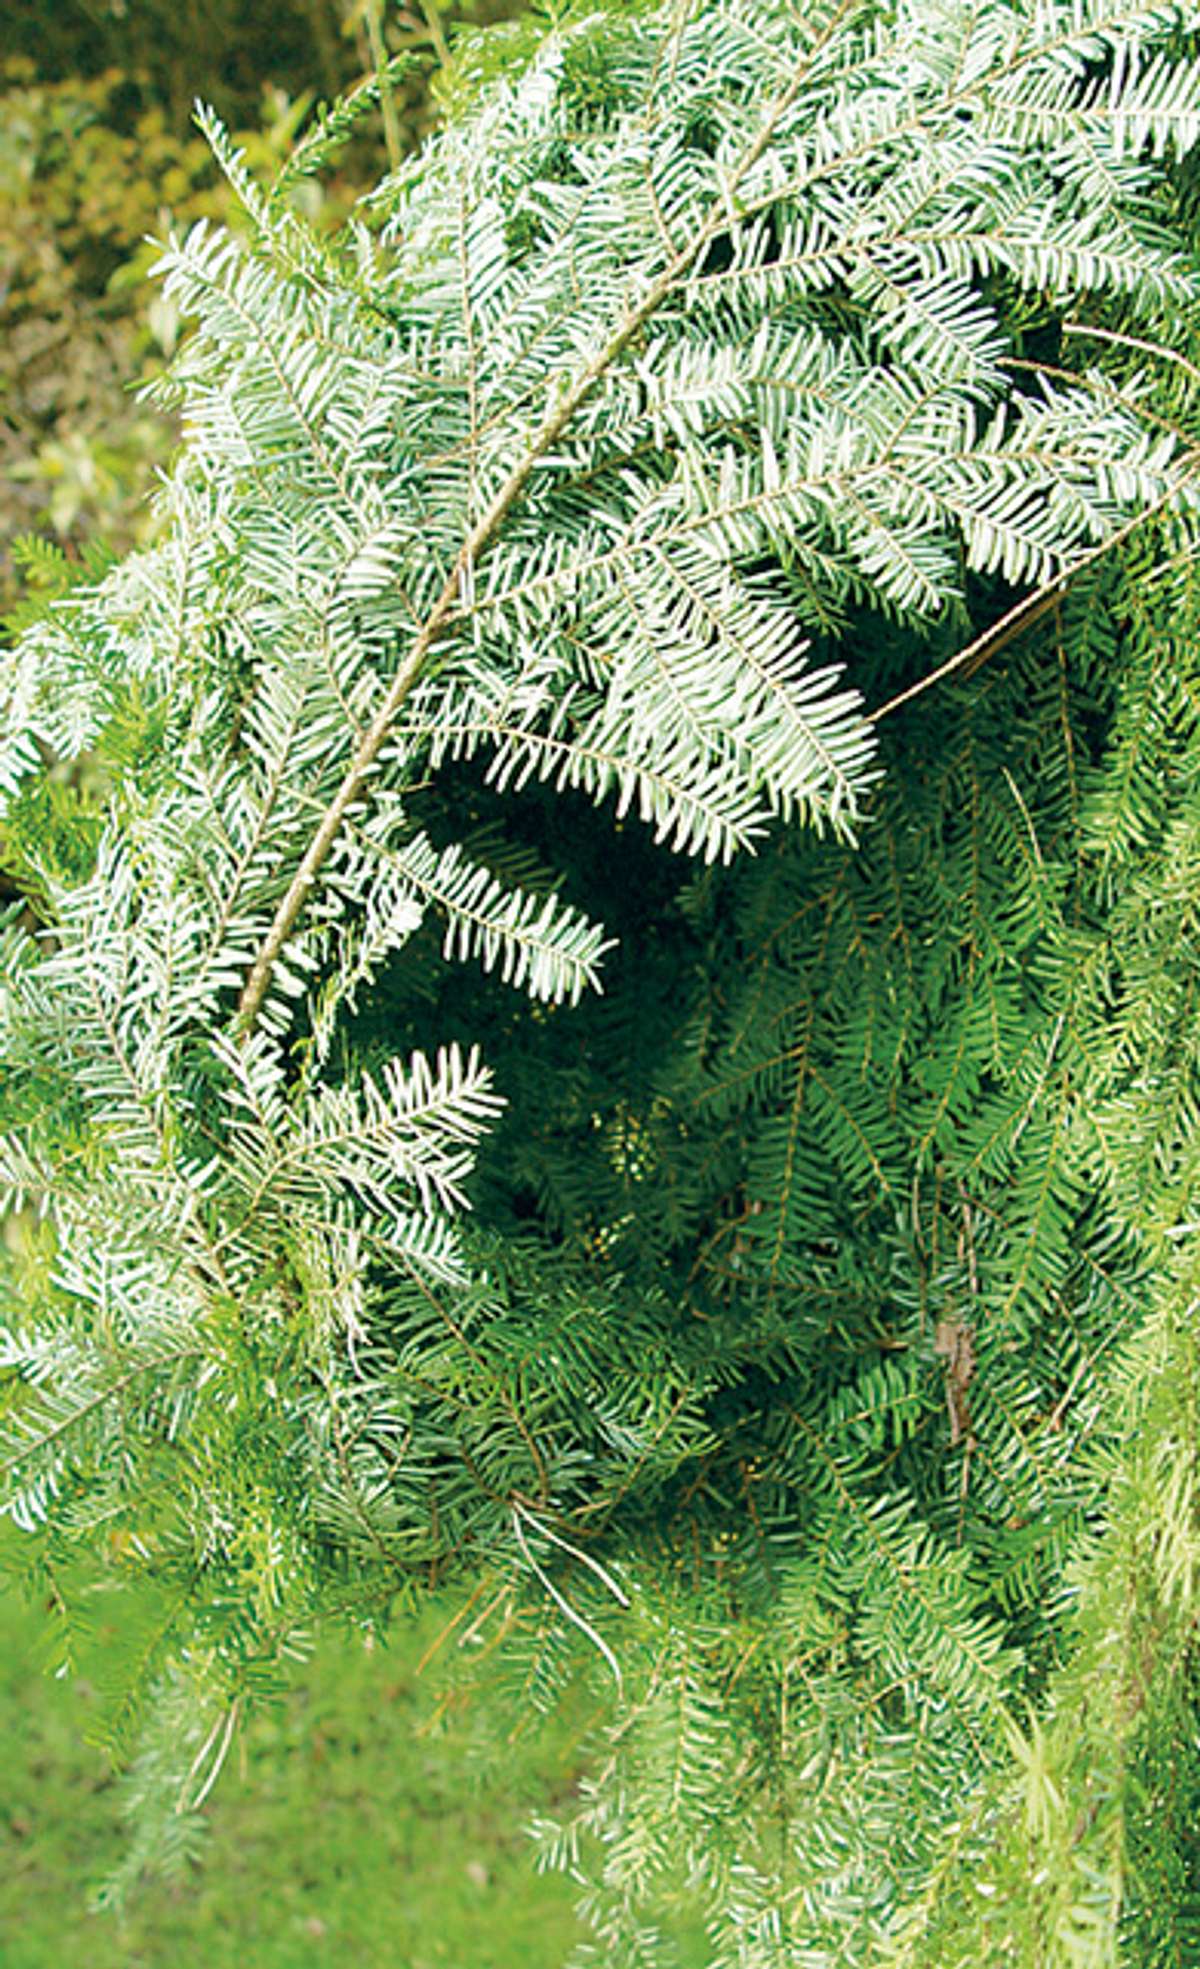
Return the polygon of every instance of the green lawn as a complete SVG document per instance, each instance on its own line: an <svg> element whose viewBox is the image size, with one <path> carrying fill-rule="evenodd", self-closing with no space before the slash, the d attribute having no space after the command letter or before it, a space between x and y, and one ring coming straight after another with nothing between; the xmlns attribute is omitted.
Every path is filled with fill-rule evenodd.
<svg viewBox="0 0 1200 1969"><path fill-rule="evenodd" d="M86 1680L55 1682L39 1668L39 1622L10 1597L0 1598L0 1733L4 1746L0 1800L0 1969L315 1969L352 1964L359 1969L557 1969L577 1933L570 1882L534 1874L522 1825L530 1810L563 1794L578 1774L577 1720L506 1749L502 1773L473 1755L468 1717L452 1720L436 1735L427 1730L431 1695L414 1670L431 1629L373 1653L339 1639L303 1670L287 1703L254 1721L215 1792L205 1866L180 1884L153 1884L134 1898L123 1921L87 1912L87 1894L123 1851L119 1788L84 1737L97 1701Z"/></svg>

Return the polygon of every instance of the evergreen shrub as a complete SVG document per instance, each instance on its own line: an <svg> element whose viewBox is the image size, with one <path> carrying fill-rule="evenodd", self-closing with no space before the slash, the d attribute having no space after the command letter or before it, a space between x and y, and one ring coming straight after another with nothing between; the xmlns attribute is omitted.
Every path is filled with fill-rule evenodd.
<svg viewBox="0 0 1200 1969"><path fill-rule="evenodd" d="M483 1705L523 1720L583 1672L609 1691L587 1785L538 1835L543 1860L576 1872L599 1963L656 1962L655 1896L682 1889L707 1913L712 1968L1196 1960L1196 1280L1200 819L1190 149L1200 129L1199 8L1141 0L690 0L519 30L463 48L453 123L368 197L332 243L306 227L291 196L353 120L335 110L263 189L210 118L208 133L249 218L242 238L202 223L163 249L164 294L194 326L159 393L186 430L150 548L45 607L3 661L5 854L24 898L5 935L2 1179L20 1216L5 1334L5 1502L69 1632L80 1565L152 1581L156 1618L131 1635L111 1734L136 1754L137 1864L185 1857L239 1721L322 1616L376 1625L453 1586ZM61 774L86 754L90 774L67 802Z"/></svg>

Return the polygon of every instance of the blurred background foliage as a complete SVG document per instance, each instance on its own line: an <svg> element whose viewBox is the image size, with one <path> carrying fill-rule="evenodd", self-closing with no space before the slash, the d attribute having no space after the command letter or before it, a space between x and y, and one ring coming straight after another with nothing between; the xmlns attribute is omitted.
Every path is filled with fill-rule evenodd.
<svg viewBox="0 0 1200 1969"><path fill-rule="evenodd" d="M266 0L10 0L0 11L0 614L9 613L21 586L15 543L29 533L51 533L71 557L89 545L120 552L136 542L149 523L143 497L172 447L173 431L135 392L173 352L181 324L147 275L156 255L152 240L205 216L236 220L228 193L192 120L195 99L211 103L242 145L252 169L269 176L315 108L378 69L382 57L407 52L412 59L391 92L387 118L368 119L329 177L296 188L310 217L335 222L397 154L415 145L437 116L438 92L461 30L518 14L523 0Z"/></svg>

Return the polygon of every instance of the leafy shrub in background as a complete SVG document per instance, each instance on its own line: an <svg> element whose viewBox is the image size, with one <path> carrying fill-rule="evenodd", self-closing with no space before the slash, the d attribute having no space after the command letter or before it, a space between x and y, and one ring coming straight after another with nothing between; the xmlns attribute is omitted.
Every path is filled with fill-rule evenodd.
<svg viewBox="0 0 1200 1969"><path fill-rule="evenodd" d="M266 81L294 96L308 91L331 100L378 66L378 49L445 61L450 38L464 22L477 24L513 12L512 0L414 0L412 5L381 0L276 0L269 7L250 0L23 0L6 14L0 39L4 54L24 58L47 83L76 83L114 71L125 77L125 116L153 104L162 110L175 137L186 137L197 93L213 103L226 121L236 126L255 123ZM399 116L413 137L427 124L430 110L423 78L400 81Z"/></svg>
<svg viewBox="0 0 1200 1969"><path fill-rule="evenodd" d="M349 86L386 56L395 67L388 93L388 141L395 151L412 147L437 112L432 86L448 70L448 38L468 23L512 11L504 0L478 0L419 11L341 8L326 0L295 10L138 4L87 12L54 5L21 7L0 35L0 256L0 609L15 591L11 541L46 523L73 548L100 538L115 552L147 536L149 487L176 440L173 424L132 393L172 352L178 325L173 309L145 281L155 251L147 241L204 216L238 224L238 209L192 120L196 95L216 101L236 124L250 164L267 175L277 169L318 94ZM375 179L387 149L378 115L359 126L358 140L335 180L307 180L296 189L308 219L325 227L343 217L355 190Z"/></svg>
<svg viewBox="0 0 1200 1969"><path fill-rule="evenodd" d="M145 1697L135 1860L184 1856L240 1720L322 1613L380 1622L451 1583L488 1658L480 1696L500 1715L548 1704L581 1663L612 1686L614 1714L573 1817L542 1828L544 1858L576 1871L604 1963L655 1961L654 1893L680 1872L710 1921L712 1964L1186 1961L1195 1929L1194 1143L1197 836L1194 364L1178 325L1198 286L1179 162L1200 133L1197 10L1132 1L739 3L571 21L474 98L486 42L463 52L459 118L327 240L306 225L291 195L342 131L337 112L263 190L213 124L247 237L200 225L166 250L164 295L195 326L158 395L186 432L153 547L47 609L6 660L7 856L27 901L5 944L3 1175L30 1215L7 1335L7 1501L43 1580L79 1557L156 1583L162 1616L134 1636L113 1738L127 1745ZM91 755L88 799L55 804L55 764Z"/></svg>
<svg viewBox="0 0 1200 1969"><path fill-rule="evenodd" d="M143 108L121 129L131 86L116 70L91 79L48 84L36 79L29 64L9 62L0 75L0 465L4 480L4 531L9 540L48 520L64 541L100 536L116 551L127 546L151 521L144 502L154 468L167 460L175 436L171 423L130 394L139 373L171 353L178 325L172 311L144 282L153 253L145 238L168 225L229 215L230 200L200 133L176 137L159 107ZM277 163L295 131L297 107L279 100L273 125L249 140L262 168Z"/></svg>
<svg viewBox="0 0 1200 1969"><path fill-rule="evenodd" d="M176 137L185 137L200 76L227 119L240 124L255 118L264 78L298 90L309 86L332 97L355 79L353 42L340 31L349 12L330 0L282 0L270 9L242 4L242 0L198 0L23 0L4 21L5 51L35 65L39 78L53 85L91 80L113 71L127 78L127 104L143 95L164 112Z"/></svg>

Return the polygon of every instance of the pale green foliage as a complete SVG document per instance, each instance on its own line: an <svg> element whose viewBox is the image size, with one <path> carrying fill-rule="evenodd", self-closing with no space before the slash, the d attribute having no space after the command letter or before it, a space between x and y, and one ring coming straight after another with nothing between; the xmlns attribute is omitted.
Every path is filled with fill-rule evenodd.
<svg viewBox="0 0 1200 1969"><path fill-rule="evenodd" d="M1 1008L8 1192L51 1226L28 1260L32 1314L13 1326L8 1508L56 1554L82 1543L179 1586L179 1618L137 1666L198 1719L151 1737L140 1777L172 1844L210 1788L238 1714L315 1611L374 1612L451 1574L471 1584L523 1708L549 1702L582 1651L618 1689L618 1718L573 1822L542 1828L549 1858L579 1867L604 1964L655 1960L647 1907L679 1869L711 1915L713 1969L887 1961L1111 1961L1124 1891L1125 1796L1083 1847L1066 1737L1118 1547L1183 1481L1162 1440L1131 1465L1131 1386L1162 1403L1152 1335L1174 1346L1171 1242L1188 1188L1192 1060L1141 1071L1163 975L1137 900L1147 880L1172 953L1191 891L1171 882L1184 760L1156 808L1138 792L1147 717L1171 744L1162 594L1131 633L1138 582L1112 551L1145 532L1189 555L1195 451L1151 359L1162 316L1195 301L1197 281L1159 164L1200 136L1200 69L1176 51L1200 10L1147 4L732 4L569 23L373 196L340 241L320 241L211 134L254 222L252 246L202 225L164 249L165 293L196 324L166 387L187 443L161 498L161 543L45 613L6 659L1 782L42 936L13 927ZM1149 334L1143 375L1057 361L1060 308L1095 297ZM932 666L1001 618L1013 589L1041 588L1053 622L971 683L924 694ZM1181 1636L1194 1601L1190 1533L1163 1542L1150 1571ZM91 755L106 780L85 817L56 816L46 764ZM995 1925L961 1895L1000 1868Z"/></svg>

